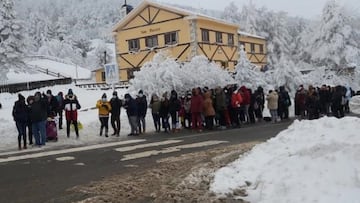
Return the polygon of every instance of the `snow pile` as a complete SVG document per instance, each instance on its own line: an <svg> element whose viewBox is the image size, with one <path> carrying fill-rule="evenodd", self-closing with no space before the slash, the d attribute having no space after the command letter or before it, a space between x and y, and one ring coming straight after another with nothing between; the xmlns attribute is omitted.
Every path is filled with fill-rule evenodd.
<svg viewBox="0 0 360 203"><path fill-rule="evenodd" d="M248 201L260 203L277 202L277 203L286 202L298 203L303 202L335 203L342 202L357 202L360 198L360 142L358 130L360 126L360 118L348 117L339 120L335 118L330 118L326 117L321 119L312 121L295 121L289 128L270 140L253 148L249 153L244 155L234 162L216 172L214 181L211 185L211 190L221 196L231 193L235 190L240 189L244 189L248 195L244 199Z"/></svg>
<svg viewBox="0 0 360 203"><path fill-rule="evenodd" d="M171 58L167 52L160 52L154 56L153 60L144 64L140 71L134 73L135 78L130 81L131 86L129 92L135 91L141 89L147 94L150 95L153 93L160 95L167 91L176 90L180 92L190 90L195 87L202 87L206 86L210 88L214 88L221 85L223 87L229 84L233 84L234 80L228 72L214 63L209 62L207 58L203 56L194 57L190 62L186 62L182 64L178 63L174 58Z"/></svg>

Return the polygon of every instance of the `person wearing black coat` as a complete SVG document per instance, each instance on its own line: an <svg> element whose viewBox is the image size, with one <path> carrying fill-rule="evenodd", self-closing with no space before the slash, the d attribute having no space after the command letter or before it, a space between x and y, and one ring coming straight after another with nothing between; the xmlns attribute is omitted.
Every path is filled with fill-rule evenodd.
<svg viewBox="0 0 360 203"><path fill-rule="evenodd" d="M159 113L162 120L162 126L165 132L169 132L170 131L169 118L169 104L170 102L167 95L169 93L165 92L162 97L161 102L160 109Z"/></svg>
<svg viewBox="0 0 360 203"><path fill-rule="evenodd" d="M332 95L332 105L331 107L333 116L340 118L344 117L344 113L343 102L345 94L342 86L337 86L336 85L335 90Z"/></svg>
<svg viewBox="0 0 360 203"><path fill-rule="evenodd" d="M181 107L181 103L179 99L178 100L178 95L176 91L172 89L169 104L169 112L171 117L172 125L172 131L175 132L179 127L179 112Z"/></svg>
<svg viewBox="0 0 360 203"><path fill-rule="evenodd" d="M32 122L32 126L33 136L35 137L35 141L36 145L40 147L46 143L46 123L48 115L47 113L48 111L48 105L47 98L43 96L40 92L36 92L34 96L34 101L31 106L30 111L30 118Z"/></svg>
<svg viewBox="0 0 360 203"><path fill-rule="evenodd" d="M23 95L19 94L18 96L18 100L15 102L12 113L18 132L18 147L20 151L21 149L21 139L23 139L23 148L25 149L27 148L26 137L26 128L28 117L28 111L27 106L25 102L25 98Z"/></svg>
<svg viewBox="0 0 360 203"><path fill-rule="evenodd" d="M111 124L114 131L112 135L112 136L116 136L115 135L119 137L120 135L120 126L121 128L120 118L122 103L122 102L118 97L118 95L116 91L115 92L114 90L112 99L110 100L111 110Z"/></svg>
<svg viewBox="0 0 360 203"><path fill-rule="evenodd" d="M279 89L279 94L278 92L279 97L278 102L278 114L281 119L281 120L290 118L289 117L289 107L291 106L291 102L290 97L288 92L286 91L284 86L280 86Z"/></svg>
<svg viewBox="0 0 360 203"><path fill-rule="evenodd" d="M129 121L129 122L131 129L131 133L128 135L131 136L136 136L139 134L138 131L138 106L136 100L132 98L130 94L125 94L125 103L124 107L126 110Z"/></svg>
<svg viewBox="0 0 360 203"><path fill-rule="evenodd" d="M144 95L142 90L141 89L138 93L138 96L136 100L137 101L138 111L138 129L140 134L143 133L145 133L146 129L146 122L145 118L146 116L148 103L147 105L147 99L145 95Z"/></svg>
<svg viewBox="0 0 360 203"><path fill-rule="evenodd" d="M57 99L54 95L53 97L51 90L47 90L46 94L48 102L48 116L51 117L55 117L57 114L59 110L59 104Z"/></svg>

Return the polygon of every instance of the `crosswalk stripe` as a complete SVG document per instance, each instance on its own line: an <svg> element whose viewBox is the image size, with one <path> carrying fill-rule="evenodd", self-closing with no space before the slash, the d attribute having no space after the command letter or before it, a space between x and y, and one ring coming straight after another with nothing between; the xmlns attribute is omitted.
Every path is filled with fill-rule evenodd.
<svg viewBox="0 0 360 203"><path fill-rule="evenodd" d="M76 152L85 151L110 147L122 145L131 144L147 141L144 139L138 139L136 140L129 140L111 143L108 143L95 145L80 147L68 149L57 150L53 151L49 151L31 154L22 155L4 158L0 158L0 163L16 161L20 160L31 159L49 156L56 155L71 153Z"/></svg>
<svg viewBox="0 0 360 203"><path fill-rule="evenodd" d="M123 147L115 149L115 151L122 152L132 151L138 149L150 147L154 147L164 145L174 144L176 143L183 142L183 140L169 140L165 141L151 143L143 144L133 146Z"/></svg>
<svg viewBox="0 0 360 203"><path fill-rule="evenodd" d="M226 143L229 141L218 141L214 140L212 141L207 141L189 144L180 145L172 147L170 147L160 150L154 150L146 151L138 153L124 155L124 158L121 159L121 161L125 161L130 160L142 158L163 154L180 151L180 150L185 149L202 147L216 145L224 143Z"/></svg>

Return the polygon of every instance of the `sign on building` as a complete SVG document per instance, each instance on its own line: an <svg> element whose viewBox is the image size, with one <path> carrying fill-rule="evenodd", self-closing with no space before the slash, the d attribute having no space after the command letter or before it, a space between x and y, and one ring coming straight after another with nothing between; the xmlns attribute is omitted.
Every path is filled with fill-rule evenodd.
<svg viewBox="0 0 360 203"><path fill-rule="evenodd" d="M112 84L119 83L119 72L118 68L116 64L105 64L105 79L107 84Z"/></svg>

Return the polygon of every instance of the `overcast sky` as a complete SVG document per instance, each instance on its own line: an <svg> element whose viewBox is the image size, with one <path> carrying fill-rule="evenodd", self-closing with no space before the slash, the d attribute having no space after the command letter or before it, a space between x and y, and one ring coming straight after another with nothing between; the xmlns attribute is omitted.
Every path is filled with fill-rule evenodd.
<svg viewBox="0 0 360 203"><path fill-rule="evenodd" d="M322 11L324 5L327 0L252 0L253 3L258 7L266 6L268 9L278 11L286 11L289 15L294 16L299 16L307 18L314 18L320 15ZM180 4L187 5L191 6L195 8L200 8L218 10L222 10L232 1L236 3L241 10L242 4L247 4L250 0L157 0L160 2L165 2L173 4ZM359 14L360 8L360 0L338 0L338 2L345 5L351 9Z"/></svg>

